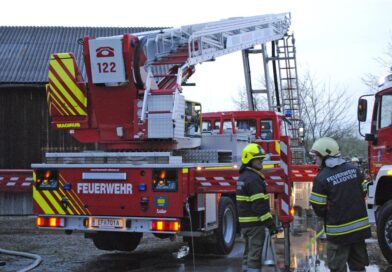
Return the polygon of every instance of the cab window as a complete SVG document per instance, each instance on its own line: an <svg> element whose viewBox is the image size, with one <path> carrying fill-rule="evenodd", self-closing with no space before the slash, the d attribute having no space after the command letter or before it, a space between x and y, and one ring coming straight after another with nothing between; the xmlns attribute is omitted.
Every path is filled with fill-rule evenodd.
<svg viewBox="0 0 392 272"><path fill-rule="evenodd" d="M220 121L215 121L214 124L214 130L219 130L220 128Z"/></svg>
<svg viewBox="0 0 392 272"><path fill-rule="evenodd" d="M223 123L223 130L226 131L230 131L228 130L232 131L232 124L231 120L225 120Z"/></svg>
<svg viewBox="0 0 392 272"><path fill-rule="evenodd" d="M286 119L282 119L281 122L280 131L281 129L281 136L289 136L288 131L289 124L287 120Z"/></svg>
<svg viewBox="0 0 392 272"><path fill-rule="evenodd" d="M260 123L260 138L263 140L272 140L273 138L273 133L272 120L261 120Z"/></svg>
<svg viewBox="0 0 392 272"><path fill-rule="evenodd" d="M200 103L188 101L186 101L185 114L185 134L188 136L194 136L199 135L200 137L200 123L201 107Z"/></svg>
<svg viewBox="0 0 392 272"><path fill-rule="evenodd" d="M236 123L236 129L238 132L242 132L249 131L253 133L257 132L256 131L256 121L252 119L248 119L244 120L237 120Z"/></svg>
<svg viewBox="0 0 392 272"><path fill-rule="evenodd" d="M392 125L392 94L389 94L382 96L381 100L380 109L380 113L379 128L384 128L388 127Z"/></svg>
<svg viewBox="0 0 392 272"><path fill-rule="evenodd" d="M202 124L202 132L208 132L212 131L212 126L211 121L203 121Z"/></svg>

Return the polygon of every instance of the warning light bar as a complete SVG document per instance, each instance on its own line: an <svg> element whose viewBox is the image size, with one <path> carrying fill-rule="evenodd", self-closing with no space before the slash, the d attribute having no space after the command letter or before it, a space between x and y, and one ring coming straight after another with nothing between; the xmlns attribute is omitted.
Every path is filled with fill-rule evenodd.
<svg viewBox="0 0 392 272"><path fill-rule="evenodd" d="M181 222L176 220L174 221L158 220L152 222L151 229L153 231L166 231L175 232L179 232L181 228Z"/></svg>
<svg viewBox="0 0 392 272"><path fill-rule="evenodd" d="M64 218L56 217L42 217L38 216L36 219L36 225L39 227L50 227L54 228L59 227L64 227L65 223L65 222Z"/></svg>

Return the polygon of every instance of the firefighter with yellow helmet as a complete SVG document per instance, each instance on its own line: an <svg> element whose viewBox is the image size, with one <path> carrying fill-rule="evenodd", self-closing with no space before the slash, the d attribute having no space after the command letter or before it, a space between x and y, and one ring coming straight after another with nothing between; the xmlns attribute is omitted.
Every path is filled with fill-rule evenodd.
<svg viewBox="0 0 392 272"><path fill-rule="evenodd" d="M242 164L240 170L240 176L237 182L236 201L240 226L245 242L244 256L242 262L242 270L250 272L261 271L261 259L265 235L265 227L268 227L271 235L276 234L277 230L270 211L269 200L269 196L266 191L266 185L264 176L261 172L263 159L266 157L265 151L257 144L253 143L248 145L243 149L241 158Z"/></svg>
<svg viewBox="0 0 392 272"><path fill-rule="evenodd" d="M311 149L310 154L315 157L316 163L320 169L314 180L312 191L310 197L310 202L317 216L324 218L324 226L327 239L327 256L329 269L333 272L347 271L347 262L349 267L350 271L365 271L365 268L369 263L365 240L371 236L370 226L366 209L365 199L366 191L364 187L364 179L359 168L341 158L340 149L338 143L333 139L326 136L315 141Z"/></svg>

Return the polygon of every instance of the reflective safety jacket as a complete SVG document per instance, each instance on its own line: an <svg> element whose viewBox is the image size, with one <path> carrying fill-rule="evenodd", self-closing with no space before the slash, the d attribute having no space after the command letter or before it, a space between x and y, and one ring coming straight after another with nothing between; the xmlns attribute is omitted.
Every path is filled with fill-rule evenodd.
<svg viewBox="0 0 392 272"><path fill-rule="evenodd" d="M237 182L236 201L240 226L243 227L250 227L264 225L268 226L272 221L272 215L270 211L269 196L266 191L266 185L264 179L264 175L260 172L250 167L241 167L240 176Z"/></svg>
<svg viewBox="0 0 392 272"><path fill-rule="evenodd" d="M314 181L312 192L310 196L310 202L316 214L325 219L325 231L327 236L327 240L337 244L348 244L361 241L371 236L370 226L366 209L365 199L366 191L366 181L364 181L363 176L358 168L351 164L340 159L340 163L330 165L330 167L324 163Z"/></svg>

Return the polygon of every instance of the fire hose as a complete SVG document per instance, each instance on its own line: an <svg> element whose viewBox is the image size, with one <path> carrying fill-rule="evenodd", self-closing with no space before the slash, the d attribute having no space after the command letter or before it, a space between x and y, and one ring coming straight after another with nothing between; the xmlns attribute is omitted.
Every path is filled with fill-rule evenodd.
<svg viewBox="0 0 392 272"><path fill-rule="evenodd" d="M323 234L325 233L325 229L323 228L315 235L317 236L312 237L310 241L310 242L307 243L307 248L309 249L310 246L315 243L318 238Z"/></svg>
<svg viewBox="0 0 392 272"><path fill-rule="evenodd" d="M2 249L0 247L0 254L5 254L9 255L25 257L26 258L35 259L35 261L30 265L20 270L17 271L19 272L26 272L31 270L38 266L42 261L42 257L38 255L25 252L21 252L8 250Z"/></svg>

